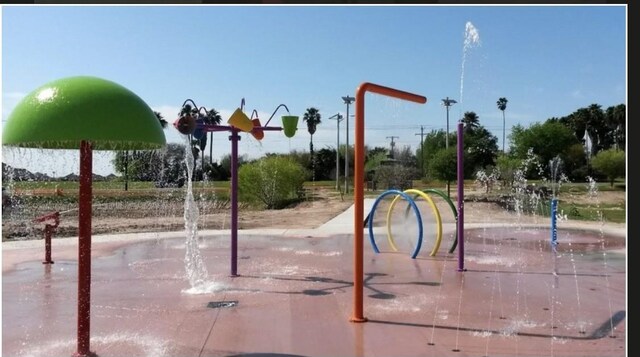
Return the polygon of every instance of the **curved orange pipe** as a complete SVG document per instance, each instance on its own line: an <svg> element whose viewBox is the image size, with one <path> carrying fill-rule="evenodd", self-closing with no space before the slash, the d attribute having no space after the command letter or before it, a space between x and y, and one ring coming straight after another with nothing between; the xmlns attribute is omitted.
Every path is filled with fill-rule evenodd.
<svg viewBox="0 0 640 357"><path fill-rule="evenodd" d="M363 187L364 179L364 112L365 104L364 100L366 92L370 92L418 103L423 104L427 102L427 98L423 96L367 82L363 82L356 90L355 110L354 177L354 293L354 303L352 316L350 322L366 322L363 312L363 290L364 286L363 267L363 246L364 230L361 226L364 219L364 191Z"/></svg>

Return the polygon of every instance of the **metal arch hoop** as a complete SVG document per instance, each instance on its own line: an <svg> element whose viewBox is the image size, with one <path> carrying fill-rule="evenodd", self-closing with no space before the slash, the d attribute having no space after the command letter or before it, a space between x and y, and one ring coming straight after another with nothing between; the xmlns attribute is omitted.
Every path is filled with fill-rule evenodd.
<svg viewBox="0 0 640 357"><path fill-rule="evenodd" d="M421 191L414 189L408 189L404 191L405 194L412 193L424 198L428 202L431 207L433 212L436 219L436 240L433 248L431 252L430 251L430 256L435 256L438 250L441 243L442 237L442 222L441 217L439 211L437 207L429 195ZM391 213L399 197L400 196L396 196L392 202L389 208L387 216L387 226L388 240L391 246L397 251L393 237L390 227L390 219ZM412 258L415 258L419 249L416 249ZM411 202L415 205L415 203L412 198ZM421 227L423 222L419 221ZM419 235L422 237L422 234Z"/></svg>
<svg viewBox="0 0 640 357"><path fill-rule="evenodd" d="M388 195L395 194L397 198L394 198L394 201L401 196L410 204L416 214L418 223L418 241L413 253L412 254L412 259L415 259L419 252L422 244L423 231L423 227L420 212L417 206L412 198L407 194L401 191L397 190L389 190L384 192L376 199L368 216L368 224L369 236L371 244L373 248L376 253L380 253L374 238L373 227L373 222L375 211L379 203L384 197Z"/></svg>

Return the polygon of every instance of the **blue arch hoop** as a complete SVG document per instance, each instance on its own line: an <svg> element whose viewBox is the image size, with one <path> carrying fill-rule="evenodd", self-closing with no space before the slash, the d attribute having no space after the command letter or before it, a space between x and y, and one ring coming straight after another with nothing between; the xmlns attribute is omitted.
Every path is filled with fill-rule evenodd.
<svg viewBox="0 0 640 357"><path fill-rule="evenodd" d="M411 258L414 259L416 258L421 248L423 236L423 227L421 215L419 210L413 199L407 194L401 191L397 190L387 190L380 195L375 201L373 205L369 214L366 219L365 224L368 225L369 235L370 241L373 248L376 253L380 253L374 238L373 228L373 224L372 224L376 208L381 200L385 196L393 194L402 196L410 205L413 209L416 214L418 223L418 238L416 247L413 252Z"/></svg>

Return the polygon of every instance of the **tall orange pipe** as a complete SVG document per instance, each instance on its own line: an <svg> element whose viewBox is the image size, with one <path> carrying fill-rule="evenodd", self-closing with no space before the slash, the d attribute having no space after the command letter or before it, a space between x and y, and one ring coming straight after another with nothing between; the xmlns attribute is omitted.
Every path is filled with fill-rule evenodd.
<svg viewBox="0 0 640 357"><path fill-rule="evenodd" d="M355 144L354 153L355 157L354 164L354 221L354 303L352 316L350 322L366 322L363 312L363 283L364 279L363 275L363 242L364 230L362 224L364 217L364 190L363 186L364 180L364 110L365 106L364 98L367 91L374 93L423 104L427 101L426 97L367 82L363 82L356 90L355 111Z"/></svg>

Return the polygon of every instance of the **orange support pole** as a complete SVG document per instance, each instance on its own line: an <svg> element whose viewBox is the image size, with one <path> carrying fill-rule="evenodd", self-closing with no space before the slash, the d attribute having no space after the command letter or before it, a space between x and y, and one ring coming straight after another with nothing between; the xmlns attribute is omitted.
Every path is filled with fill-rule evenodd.
<svg viewBox="0 0 640 357"><path fill-rule="evenodd" d="M363 261L363 248L364 230L362 224L364 217L364 190L363 186L364 180L364 112L365 104L364 100L366 91L422 104L427 102L427 97L367 82L360 84L356 91L355 109L354 178L354 280L354 302L353 311L350 322L366 322L363 311L363 292L364 284Z"/></svg>

